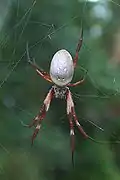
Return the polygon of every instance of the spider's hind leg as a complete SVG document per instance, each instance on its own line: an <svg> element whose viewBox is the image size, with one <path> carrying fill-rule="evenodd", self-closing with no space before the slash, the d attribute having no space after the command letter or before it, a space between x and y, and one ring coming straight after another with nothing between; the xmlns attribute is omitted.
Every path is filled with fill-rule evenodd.
<svg viewBox="0 0 120 180"><path fill-rule="evenodd" d="M68 90L67 95L67 114L71 114L74 120L76 125L78 128L78 129L85 138L89 138L89 137L83 129L79 122L78 121L77 117L75 112L74 105L72 97L70 90Z"/></svg>
<svg viewBox="0 0 120 180"><path fill-rule="evenodd" d="M86 139L89 138L89 137L80 124L76 115L74 107L72 107L72 115L74 119L75 123L78 128L79 131Z"/></svg>
<svg viewBox="0 0 120 180"><path fill-rule="evenodd" d="M67 106L67 113L69 121L70 129L71 144L72 158L72 163L74 167L74 153L75 145L74 134L75 136L74 131L74 125L72 119L74 119L75 123L78 128L80 132L85 138L89 138L89 137L83 129L78 121L74 108L74 104L70 90L68 89L66 94Z"/></svg>
<svg viewBox="0 0 120 180"><path fill-rule="evenodd" d="M34 141L34 140L36 137L41 127L41 123L44 118L45 118L46 114L46 113L48 110L52 99L54 95L54 91L53 88L51 88L47 95L41 108L38 114L33 120L33 122L28 126L30 127L35 126L35 128L34 132L32 136L32 145Z"/></svg>
<svg viewBox="0 0 120 180"><path fill-rule="evenodd" d="M70 114L68 115L70 130L71 146L72 156L72 164L74 167L74 153L75 145L75 141L74 134L75 136L74 129L74 125L72 119L72 115Z"/></svg>
<svg viewBox="0 0 120 180"><path fill-rule="evenodd" d="M75 141L74 134L75 136L74 130L74 126L72 118L73 118L72 115L71 108L73 105L73 101L71 101L71 97L70 94L71 94L69 89L68 89L66 94L67 106L67 113L69 121L70 131L71 145L72 159L72 164L74 167L74 153L75 145Z"/></svg>

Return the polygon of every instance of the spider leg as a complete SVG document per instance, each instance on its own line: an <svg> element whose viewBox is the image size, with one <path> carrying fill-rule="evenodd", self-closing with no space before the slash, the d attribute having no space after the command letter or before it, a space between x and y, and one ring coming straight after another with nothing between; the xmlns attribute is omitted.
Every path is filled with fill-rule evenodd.
<svg viewBox="0 0 120 180"><path fill-rule="evenodd" d="M74 83L69 83L68 86L70 87L74 87L78 85L83 83L84 82L88 71L87 70L84 76L82 80L81 78L81 80Z"/></svg>
<svg viewBox="0 0 120 180"><path fill-rule="evenodd" d="M44 119L46 112L44 103L40 109L39 114L33 119L32 123L27 126L30 128L33 126L36 126L37 122L42 120L43 119Z"/></svg>
<svg viewBox="0 0 120 180"><path fill-rule="evenodd" d="M72 164L74 168L74 155L75 143L74 134L75 136L74 129L74 125L72 119L72 114L69 110L70 106L69 95L69 89L67 95L67 96L66 100L67 98L67 113L69 121L70 131L71 145L72 159Z"/></svg>
<svg viewBox="0 0 120 180"><path fill-rule="evenodd" d="M54 91L53 88L51 88L47 95L41 108L38 114L33 120L33 122L28 126L30 127L35 126L35 128L34 132L32 136L32 145L34 141L34 140L36 137L41 127L41 123L44 118L45 118L46 114L46 113L48 110L52 99L54 95Z"/></svg>
<svg viewBox="0 0 120 180"><path fill-rule="evenodd" d="M77 117L75 112L74 105L72 97L70 90L68 90L67 97L68 106L67 107L67 114L71 113L76 125L78 128L78 129L82 135L86 138L90 138L89 137L83 129L79 122L78 121Z"/></svg>
<svg viewBox="0 0 120 180"><path fill-rule="evenodd" d="M82 46L83 38L83 29L82 27L81 32L80 38L77 45L76 52L74 59L73 60L74 66L75 68L78 60L78 55L80 50Z"/></svg>
<svg viewBox="0 0 120 180"><path fill-rule="evenodd" d="M68 86L70 87L74 87L84 82L85 80L85 78L83 78L83 79L74 83L69 83Z"/></svg>
<svg viewBox="0 0 120 180"><path fill-rule="evenodd" d="M72 107L72 114L75 121L76 125L77 126L79 131L86 139L89 138L89 137L84 130L80 124L76 115L74 107Z"/></svg>
<svg viewBox="0 0 120 180"><path fill-rule="evenodd" d="M34 69L35 67L36 72L42 77L46 80L52 83L52 81L49 74L39 67L38 66L35 61L35 59L31 60L30 57L28 49L28 44L27 42L26 49L26 50L28 61L32 66Z"/></svg>
<svg viewBox="0 0 120 180"><path fill-rule="evenodd" d="M31 145L33 145L34 141L34 140L36 137L40 129L41 125L42 124L38 124L36 127L34 132L32 136L32 140Z"/></svg>
<svg viewBox="0 0 120 180"><path fill-rule="evenodd" d="M70 113L68 116L70 128L70 133L71 141L71 145L72 159L72 164L74 168L74 156L75 144L75 140L74 135L75 135L74 131L74 127L72 119L72 115Z"/></svg>

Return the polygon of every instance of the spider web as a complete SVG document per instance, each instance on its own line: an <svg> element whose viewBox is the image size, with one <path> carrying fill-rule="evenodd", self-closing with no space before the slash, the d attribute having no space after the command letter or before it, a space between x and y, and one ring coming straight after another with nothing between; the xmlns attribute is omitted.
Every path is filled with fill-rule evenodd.
<svg viewBox="0 0 120 180"><path fill-rule="evenodd" d="M84 17L87 11L90 1L83 1L82 12L82 17L77 13L64 22L59 19L60 25L56 22L54 25L51 21L49 24L44 21L40 21L33 16L35 7L37 6L38 1L29 1L29 7L27 3L22 13L23 4L19 0L15 2L15 10L13 13L15 17L14 22L10 22L11 31L3 33L0 43L1 49L9 55L3 55L0 62L1 66L1 81L0 85L1 95L1 101L7 113L14 117L10 124L15 123L15 127L20 125L19 121L20 122L26 119L25 123L30 121L36 114L36 109L38 109L42 103L45 96L44 91L46 92L48 87L41 79L41 81L44 86L40 92L37 92L41 84L37 81L39 81L39 77L36 76L34 71L32 71L27 62L26 53L26 44L28 41L30 45L29 49L31 56L35 58L44 69L49 71L49 63L51 58L52 58L51 54L54 54L53 49L57 50L61 48L66 47L71 50L74 55L74 49L72 48L76 46L77 41L79 37L79 32L80 26L70 30L72 24L77 23L81 24L81 20L84 28ZM82 74L84 75L85 71L88 70L88 73L86 77L87 82L90 83L92 88L87 90L82 87L83 88L76 88L73 91L73 96L76 104L78 103L77 109L78 117L85 120L89 119L89 115L84 117L84 114L79 113L78 108L82 106L81 101L85 107L87 102L94 103L94 101L98 101L98 99L101 104L101 99L107 101L112 98L119 97L119 86L117 81L119 74L113 72L113 76L106 79L101 82L97 82L98 78L94 77L93 68L87 68L86 63L80 60L86 51L91 54L91 58L94 53L93 49L91 49L90 44L86 44L87 41L85 36L87 33L85 29L83 46L82 48L78 65L76 69L76 79ZM29 80L29 75L32 74L31 76L33 85L28 84L28 87L33 89L34 93L39 97L39 102L38 100L36 104L36 97L34 98L30 97L30 94L28 93L29 89L25 91L24 99L27 96L27 102L24 103L21 99L20 91L22 91L22 96L24 93L25 82ZM59 37L63 32L67 33L68 29L70 31L66 37L66 42L62 42ZM37 39L30 38L42 28L43 34ZM116 8L119 8L120 4L115 1L110 0L107 3ZM53 42L54 44L54 48L49 50L47 55L45 52L40 55L40 52L44 51L48 48L48 44L51 48ZM2 145L6 143L2 141L1 147L7 152L10 152ZM107 80L109 81L109 85L105 86L105 82L102 85L102 82ZM102 6L100 2L96 0L95 5ZM89 122L93 125L97 127L97 124L96 124L90 120ZM24 78L19 76L20 72L24 74ZM10 46L11 38L13 38L13 45ZM39 59L48 59L44 61L39 62ZM11 127L7 120L3 125L7 124ZM31 34L27 36L28 28ZM34 89L37 83L38 83L38 89ZM7 115L3 116L4 118L9 119ZM8 17L7 21L5 18L6 23L10 21ZM20 90L15 85L18 83ZM96 115L95 117L91 117L90 119L96 119ZM99 124L105 125L103 121ZM92 34L93 38L95 38L95 34ZM68 44L74 44L72 47ZM103 130L102 128L98 127L98 129ZM3 30L7 27L3 26ZM93 30L96 32L94 27L91 31ZM96 36L100 36L100 34L96 34ZM60 43L56 42L60 39ZM98 26L98 33L100 30ZM38 28L37 32L34 30ZM75 36L71 34L74 32ZM59 118L62 119L63 115ZM13 89L13 85L15 88L17 89ZM97 10L93 9L95 12ZM89 61L91 64L91 59ZM84 89L86 92L84 94ZM13 137L11 135L11 140ZM32 106L29 104L32 103ZM18 93L14 93L18 91ZM25 39L23 38L28 37ZM20 47L23 46L23 48ZM22 80L25 79L25 81Z"/></svg>

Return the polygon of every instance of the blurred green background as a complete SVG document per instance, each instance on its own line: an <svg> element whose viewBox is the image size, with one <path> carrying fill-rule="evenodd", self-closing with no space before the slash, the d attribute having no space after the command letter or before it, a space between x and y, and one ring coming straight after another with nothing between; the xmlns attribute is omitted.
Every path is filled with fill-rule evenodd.
<svg viewBox="0 0 120 180"><path fill-rule="evenodd" d="M35 70L28 64L25 51L27 42L29 42L29 48L30 56L36 59L37 64L42 68L49 72L50 62L55 52L63 48L68 50L74 57L77 44L80 34L81 24L83 25L84 31L84 39L82 48L79 54L79 60L78 65L75 71L74 82L82 78L85 72L83 69L88 70L88 74L85 83L77 87L71 89L75 105L77 115L81 124L89 135L97 140L114 142L120 139L120 68L120 9L119 0L109 1L105 0L101 1L89 0L87 2L84 0L50 0L37 0L36 2L31 0L1 0L0 3L0 141L1 145L0 152L0 180L57 180L61 179L102 180L120 180L120 144L101 144L92 142L83 138L76 128L75 129L75 168L72 167L69 131L69 124L66 115L66 102L58 99L53 101L45 119L42 123L42 127L34 143L34 147L31 147L31 137L34 129L30 129L23 127L22 123L29 124L38 112L41 105L51 85L36 74ZM92 125L89 120L93 122L104 129L104 132Z"/></svg>

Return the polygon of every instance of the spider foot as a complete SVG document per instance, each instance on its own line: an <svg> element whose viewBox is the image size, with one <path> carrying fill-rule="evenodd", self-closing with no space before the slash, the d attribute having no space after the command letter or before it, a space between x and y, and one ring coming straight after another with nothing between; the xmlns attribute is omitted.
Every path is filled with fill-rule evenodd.
<svg viewBox="0 0 120 180"><path fill-rule="evenodd" d="M78 60L78 55L80 50L82 46L83 38L83 29L82 27L81 32L80 38L77 45L76 52L75 56L73 60L74 64L74 66L75 68Z"/></svg>
<svg viewBox="0 0 120 180"><path fill-rule="evenodd" d="M28 127L30 128L34 126L35 128L34 132L32 136L32 141L31 145L33 145L34 140L36 137L40 129L42 121L45 117L47 111L48 111L50 104L51 101L54 95L54 93L53 88L51 88L48 93L41 108L40 109L39 113L38 114L33 120L31 124L30 123Z"/></svg>
<svg viewBox="0 0 120 180"><path fill-rule="evenodd" d="M36 58L32 58L32 60L31 60L29 52L28 43L27 41L26 48L26 52L28 61L32 66L37 67L37 65L35 59Z"/></svg>
<svg viewBox="0 0 120 180"><path fill-rule="evenodd" d="M86 76L88 73L88 69L84 70L85 72L84 77L82 78L86 78Z"/></svg>
<svg viewBox="0 0 120 180"><path fill-rule="evenodd" d="M70 131L71 141L71 146L72 160L72 165L74 168L74 157L75 143L74 134L74 130L72 130Z"/></svg>
<svg viewBox="0 0 120 180"><path fill-rule="evenodd" d="M88 76L88 70L86 70L83 78L85 81L87 74Z"/></svg>
<svg viewBox="0 0 120 180"><path fill-rule="evenodd" d="M22 126L27 127L29 127L29 125L24 123L22 120L19 120Z"/></svg>
<svg viewBox="0 0 120 180"><path fill-rule="evenodd" d="M83 129L79 122L75 112L74 107L71 107L71 111L73 116L73 118L77 127L79 131L84 137L84 138L88 139L86 138L90 138L89 137Z"/></svg>
<svg viewBox="0 0 120 180"><path fill-rule="evenodd" d="M32 123L31 123L27 126L30 128L37 125L35 124L41 119L37 116L33 119Z"/></svg>
<svg viewBox="0 0 120 180"><path fill-rule="evenodd" d="M74 169L74 152L72 152L72 165Z"/></svg>
<svg viewBox="0 0 120 180"><path fill-rule="evenodd" d="M80 36L76 50L76 52L79 52L81 48L83 39L83 28L81 28Z"/></svg>
<svg viewBox="0 0 120 180"><path fill-rule="evenodd" d="M72 164L74 168L74 153L75 147L75 143L74 134L75 136L74 129L74 125L72 119L72 115L70 112L68 115L70 130L70 138L71 146L72 160ZM67 105L68 107L68 102Z"/></svg>
<svg viewBox="0 0 120 180"><path fill-rule="evenodd" d="M34 141L34 140L36 137L40 129L41 125L39 123L36 127L34 132L32 136L32 140L31 145L33 145Z"/></svg>
<svg viewBox="0 0 120 180"><path fill-rule="evenodd" d="M89 137L83 129L79 122L75 120L76 122L76 126L77 126L79 131L84 137L84 138L88 139L86 138L90 138Z"/></svg>
<svg viewBox="0 0 120 180"><path fill-rule="evenodd" d="M38 66L36 62L35 58L32 58L32 61L29 57L28 62L29 63L31 63L29 64L36 68L38 68Z"/></svg>

